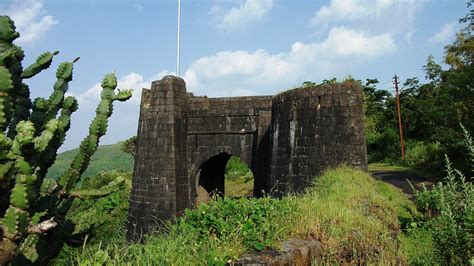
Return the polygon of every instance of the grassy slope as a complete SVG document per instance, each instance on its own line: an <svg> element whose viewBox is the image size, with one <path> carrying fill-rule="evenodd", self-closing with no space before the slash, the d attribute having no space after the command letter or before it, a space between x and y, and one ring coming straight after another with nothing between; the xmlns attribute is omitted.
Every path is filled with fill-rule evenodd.
<svg viewBox="0 0 474 266"><path fill-rule="evenodd" d="M366 173L346 167L342 167L328 172L318 178L314 185L305 195L283 198L281 203L274 205L281 207L260 209L269 216L276 217L253 228L252 234L261 235L265 240L268 236L263 228L272 227L271 232L278 232L278 236L264 245L277 248L283 240L293 237L317 239L323 243L323 249L317 260L322 263L337 264L349 263L354 264L397 264L405 262L403 249L399 248L397 237L401 232L400 220L409 220L413 206L402 193L387 184L376 181ZM151 264L159 262L178 265L224 263L236 258L246 250L245 241L240 230L210 233L204 242L194 231L184 230L190 226L199 226L202 220L207 223L218 223L223 219L231 219L234 224L246 223L245 212L255 210L243 208L234 216L225 214L237 204L249 205L240 199L240 203L232 200L215 203L211 202L211 207L203 206L189 214L197 223L188 225L183 223L184 229L172 224L166 234L150 237L145 244L124 245L122 241L99 245L91 245L70 254L69 260L74 260L79 263L90 263L95 262L113 264ZM248 204L256 206L267 206L257 203L261 200L253 200ZM208 227L198 231L206 235ZM208 212L212 208L220 210L216 212Z"/></svg>
<svg viewBox="0 0 474 266"><path fill-rule="evenodd" d="M83 175L83 177L93 176L103 171L120 170L126 170L131 171L133 168L133 157L120 149L121 144L120 142L112 145L101 145L92 157L88 168ZM47 176L51 178L58 178L69 166L74 157L78 153L78 148L59 154L55 162L48 172Z"/></svg>

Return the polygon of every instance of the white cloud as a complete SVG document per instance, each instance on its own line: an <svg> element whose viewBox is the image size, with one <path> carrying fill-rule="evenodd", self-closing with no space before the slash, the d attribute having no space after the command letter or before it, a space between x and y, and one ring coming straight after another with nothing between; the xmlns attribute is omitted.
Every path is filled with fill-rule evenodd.
<svg viewBox="0 0 474 266"><path fill-rule="evenodd" d="M311 22L315 27L325 29L342 25L374 34L380 34L388 32L392 34L400 34L406 37L409 43L411 36L417 31L414 27L414 23L417 14L421 9L426 1L424 0L405 0L401 1L395 0L331 0L329 4L323 6L315 12L314 16L311 18Z"/></svg>
<svg viewBox="0 0 474 266"><path fill-rule="evenodd" d="M315 14L311 21L314 25L327 23L331 21L339 21L344 20L346 21L357 20L371 16L380 16L386 8L390 8L394 4L393 0L374 0L370 1L360 0L332 0L329 5L321 7Z"/></svg>
<svg viewBox="0 0 474 266"><path fill-rule="evenodd" d="M271 10L273 6L273 0L246 0L243 2L241 2L239 6L226 11L220 6L215 6L211 9L210 13L214 18L215 22L217 23L217 27L223 30L232 30L244 28L253 23L262 20Z"/></svg>
<svg viewBox="0 0 474 266"><path fill-rule="evenodd" d="M331 29L326 40L316 43L305 44L300 42L295 42L287 53L271 54L265 50L260 49L253 52L243 51L222 51L210 56L201 58L194 62L185 73L184 78L187 83L188 90L213 97L218 96L227 96L263 94L274 94L276 90L288 88L297 85L306 80L319 80L338 75L343 75L353 67L360 63L397 50L397 48L390 34L385 34L370 36L360 31L355 31L341 27Z"/></svg>
<svg viewBox="0 0 474 266"><path fill-rule="evenodd" d="M134 3L134 7L133 5L134 9L135 9L139 11L143 10L143 8L144 8L142 4L136 3L135 5Z"/></svg>
<svg viewBox="0 0 474 266"><path fill-rule="evenodd" d="M144 88L150 88L151 82L155 80L161 79L164 75L170 75L175 74L167 71L163 71L146 80L145 80L143 76L134 72L128 74L119 78L117 82L118 83L117 88L123 90L128 89L132 89L132 98L127 102L132 104L136 104L140 102L141 96L141 90ZM68 92L68 95L76 97L76 98L81 106L84 105L91 106L97 104L100 99L100 95L102 91L102 88L100 82L98 82L85 91L81 93L73 92Z"/></svg>
<svg viewBox="0 0 474 266"><path fill-rule="evenodd" d="M11 5L4 10L0 10L0 14L2 13L10 16L12 20L14 20L17 30L20 34L20 38L16 39L16 43L23 45L33 43L48 32L58 21L51 16L47 14L45 9L41 0L14 0Z"/></svg>
<svg viewBox="0 0 474 266"><path fill-rule="evenodd" d="M407 32L406 33L404 37L404 39L405 39L407 43L411 45L412 43L412 38L413 34L417 31L415 30L411 30Z"/></svg>
<svg viewBox="0 0 474 266"><path fill-rule="evenodd" d="M448 23L442 26L439 32L438 32L429 39L430 42L445 43L449 41L455 34L455 24L451 22L452 23Z"/></svg>

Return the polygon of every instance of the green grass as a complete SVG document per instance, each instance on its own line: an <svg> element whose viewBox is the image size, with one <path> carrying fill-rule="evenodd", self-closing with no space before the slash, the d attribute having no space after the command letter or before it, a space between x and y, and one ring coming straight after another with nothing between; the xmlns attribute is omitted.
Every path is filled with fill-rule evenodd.
<svg viewBox="0 0 474 266"><path fill-rule="evenodd" d="M322 249L317 261L322 263L339 264L394 264L406 262L404 250L400 248L398 237L401 233L400 217L408 221L413 211L413 206L402 193L390 186L377 181L365 172L346 167L328 171L314 182L314 186L303 195L286 197L282 199L233 199L227 198L200 205L198 209L188 212L174 224L168 224L162 232L149 236L143 245L138 243L126 245L124 240L115 240L106 244L85 244L82 248L68 250L65 255L66 260L86 264L163 264L186 265L223 264L235 259L250 249L268 247L279 248L282 241L291 238L316 239L322 242Z"/></svg>
<svg viewBox="0 0 474 266"><path fill-rule="evenodd" d="M326 172L323 176L316 180L314 187L303 197L294 199L299 207L297 218L291 222L294 227L291 234L296 237L308 237L308 235L320 240L324 244L320 260L326 263L335 264L353 263L358 264L395 264L404 260L404 255L398 247L398 242L395 236L401 233L401 227L399 219L410 219L411 213L415 209L412 203L398 190L384 183L377 181L366 173L346 167L342 167Z"/></svg>
<svg viewBox="0 0 474 266"><path fill-rule="evenodd" d="M133 157L121 150L121 142L110 145L101 145L91 159L91 161L87 169L84 173L82 177L87 177L94 176L102 172L117 170L133 171ZM78 148L58 154L58 155L54 164L48 171L47 176L49 178L57 178L68 169L71 162L78 151Z"/></svg>
<svg viewBox="0 0 474 266"><path fill-rule="evenodd" d="M368 170L371 171L408 171L413 169L403 166L390 164L388 163L372 163L368 165Z"/></svg>
<svg viewBox="0 0 474 266"><path fill-rule="evenodd" d="M238 157L232 156L227 163L225 173L225 195L231 197L245 197L253 195L254 179L253 173L246 164Z"/></svg>
<svg viewBox="0 0 474 266"><path fill-rule="evenodd" d="M438 265L434 251L433 241L431 232L427 229L423 227L419 228L414 228L405 233L406 234L399 235L399 240L403 251L407 258L409 265Z"/></svg>
<svg viewBox="0 0 474 266"><path fill-rule="evenodd" d="M388 163L372 163L368 165L368 169L370 172L379 171L396 171L401 172L410 173L416 176L427 179L440 178L438 177L442 176L443 172L433 173L430 172L425 169L416 169L405 166L400 165L396 165Z"/></svg>

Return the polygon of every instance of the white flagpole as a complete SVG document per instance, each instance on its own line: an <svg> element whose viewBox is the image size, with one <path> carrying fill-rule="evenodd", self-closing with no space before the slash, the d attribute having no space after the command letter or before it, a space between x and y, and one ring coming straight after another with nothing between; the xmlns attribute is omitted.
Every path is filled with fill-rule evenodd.
<svg viewBox="0 0 474 266"><path fill-rule="evenodd" d="M176 73L179 78L180 76L180 25L181 7L181 0L178 0L178 8L177 29L177 60Z"/></svg>

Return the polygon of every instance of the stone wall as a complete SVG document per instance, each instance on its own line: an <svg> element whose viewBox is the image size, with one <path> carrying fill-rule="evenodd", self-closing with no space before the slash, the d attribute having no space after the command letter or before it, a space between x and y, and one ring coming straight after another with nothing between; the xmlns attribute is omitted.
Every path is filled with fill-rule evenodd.
<svg viewBox="0 0 474 266"><path fill-rule="evenodd" d="M198 185L202 186L210 193L215 190L224 194L224 183L225 165L232 154L238 156L250 166L255 178L254 195L259 196L266 192L277 196L304 190L317 175L327 168L345 163L366 169L367 163L364 132L362 120L363 114L361 89L353 83L333 84L292 90L273 96L216 98L196 97L186 91L185 82L181 79L170 75L152 83L151 90L143 89L138 131L138 138L129 211L128 239L140 239L142 234L153 231L161 220L169 219L182 213L185 208L191 208L195 205Z"/></svg>
<svg viewBox="0 0 474 266"><path fill-rule="evenodd" d="M363 101L360 87L350 82L340 84L321 85L316 87L303 88L287 91L277 95L273 99L272 113L271 156L269 189L273 190L273 194L282 195L292 192L299 192L309 186L314 177L320 175L324 169L346 163L367 170L367 156L363 120Z"/></svg>

